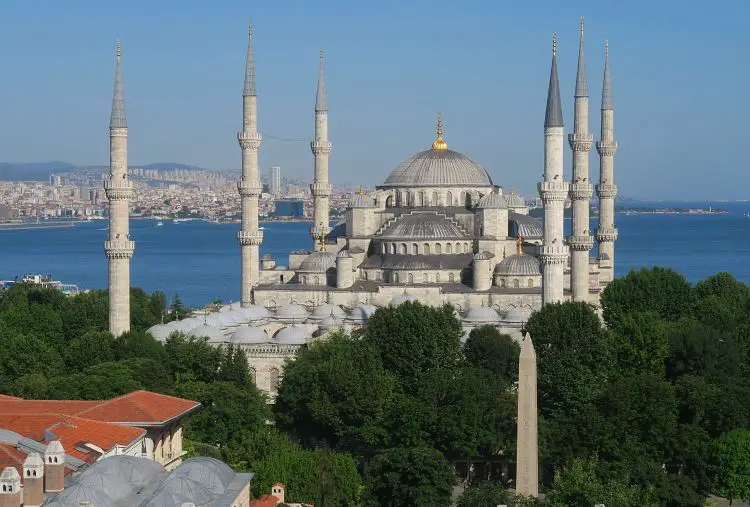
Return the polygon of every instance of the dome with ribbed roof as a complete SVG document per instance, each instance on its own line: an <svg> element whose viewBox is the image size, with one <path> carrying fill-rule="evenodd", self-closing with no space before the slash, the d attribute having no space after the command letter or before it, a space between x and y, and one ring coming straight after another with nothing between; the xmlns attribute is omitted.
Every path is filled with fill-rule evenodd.
<svg viewBox="0 0 750 507"><path fill-rule="evenodd" d="M536 257L523 253L509 256L502 260L495 268L494 274L506 276L541 276L540 262Z"/></svg>
<svg viewBox="0 0 750 507"><path fill-rule="evenodd" d="M276 318L283 320L287 320L302 321L308 319L308 313L306 309L302 306L298 304L289 304L281 306L277 309L276 314Z"/></svg>
<svg viewBox="0 0 750 507"><path fill-rule="evenodd" d="M469 310L463 320L470 323L495 323L500 321L500 318L497 312L493 308L483 307L473 307Z"/></svg>
<svg viewBox="0 0 750 507"><path fill-rule="evenodd" d="M297 271L308 273L327 273L329 269L335 269L336 263L336 254L329 252L319 251L317 252L313 252L302 261Z"/></svg>
<svg viewBox="0 0 750 507"><path fill-rule="evenodd" d="M341 321L337 318L332 315L329 315L321 320L319 326L321 330L337 329L341 327Z"/></svg>
<svg viewBox="0 0 750 507"><path fill-rule="evenodd" d="M358 323L364 323L377 311L377 307L373 305L363 304L353 309L348 316L347 320Z"/></svg>
<svg viewBox="0 0 750 507"><path fill-rule="evenodd" d="M269 340L263 328L248 326L244 326L237 329L231 336L230 342L237 344L248 344L267 343Z"/></svg>
<svg viewBox="0 0 750 507"><path fill-rule="evenodd" d="M268 309L262 306L256 305L252 305L241 309L241 311L246 319L251 322L263 320L270 318L271 314Z"/></svg>
<svg viewBox="0 0 750 507"><path fill-rule="evenodd" d="M358 192L354 194L349 202L349 208L371 208L375 207L375 203L373 198L369 196L362 192Z"/></svg>
<svg viewBox="0 0 750 507"><path fill-rule="evenodd" d="M188 337L193 338L208 338L208 341L212 343L220 343L225 341L224 337L220 330L214 327L204 324L203 324L196 327L189 331Z"/></svg>
<svg viewBox="0 0 750 507"><path fill-rule="evenodd" d="M332 315L337 318L344 318L346 314L339 306L332 304L328 303L320 306L314 309L312 313L311 318L316 319L322 319Z"/></svg>
<svg viewBox="0 0 750 507"><path fill-rule="evenodd" d="M492 186L492 180L484 168L467 156L461 153L447 149L430 149L418 153L407 159L392 172L380 188L403 187L487 187Z"/></svg>
<svg viewBox="0 0 750 507"><path fill-rule="evenodd" d="M505 209L509 206L506 201L506 198L499 194L493 192L482 197L476 207L478 209Z"/></svg>
<svg viewBox="0 0 750 507"><path fill-rule="evenodd" d="M274 339L278 344L293 345L303 345L307 343L307 339L310 337L310 333L303 327L292 325L282 329L275 335Z"/></svg>
<svg viewBox="0 0 750 507"><path fill-rule="evenodd" d="M459 224L443 215L433 212L414 212L401 215L392 223L388 225L379 233L379 238L388 240L392 239L396 240L405 239L467 239L471 237Z"/></svg>
<svg viewBox="0 0 750 507"><path fill-rule="evenodd" d="M522 208L527 206L523 197L516 193L511 191L505 198L507 203L507 207L516 208Z"/></svg>

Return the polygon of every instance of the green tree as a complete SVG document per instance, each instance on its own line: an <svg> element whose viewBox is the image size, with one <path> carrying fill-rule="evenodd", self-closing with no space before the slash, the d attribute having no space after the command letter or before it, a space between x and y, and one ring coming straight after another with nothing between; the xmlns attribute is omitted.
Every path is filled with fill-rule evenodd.
<svg viewBox="0 0 750 507"><path fill-rule="evenodd" d="M107 291L95 290L70 297L62 312L62 318L67 339L71 340L75 338L80 337L90 331L97 332L108 330L108 319L109 297Z"/></svg>
<svg viewBox="0 0 750 507"><path fill-rule="evenodd" d="M174 376L182 381L195 380L209 382L217 379L217 375L222 361L222 353L221 349L211 345L206 338L186 338L183 334L173 333L164 344L166 355L166 367Z"/></svg>
<svg viewBox="0 0 750 507"><path fill-rule="evenodd" d="M65 362L68 367L76 371L81 371L90 366L104 362L114 361L114 339L110 333L103 331L89 331L80 337L72 339L64 351Z"/></svg>
<svg viewBox="0 0 750 507"><path fill-rule="evenodd" d="M455 478L451 466L437 450L425 447L418 448L393 448L376 455L366 473L365 506L372 507L447 507L450 503Z"/></svg>
<svg viewBox="0 0 750 507"><path fill-rule="evenodd" d="M731 335L706 326L691 318L686 318L671 326L669 334L670 352L666 362L667 377L673 379L686 374L700 375L713 380L724 381L728 378L739 374L742 370L741 353L739 348Z"/></svg>
<svg viewBox="0 0 750 507"><path fill-rule="evenodd" d="M715 478L714 494L728 498L731 506L734 499L743 499L750 498L750 430L743 428L738 428L720 436L715 443L712 471Z"/></svg>
<svg viewBox="0 0 750 507"><path fill-rule="evenodd" d="M633 312L622 315L618 320L612 334L615 359L619 372L623 373L628 372L637 374L648 372L663 376L665 368L665 362L670 350L668 336L668 325L656 312L649 312L643 313Z"/></svg>
<svg viewBox="0 0 750 507"><path fill-rule="evenodd" d="M12 379L29 374L41 374L49 377L59 374L63 369L63 362L56 351L42 340L34 336L26 336L20 334L12 336L2 344L4 350L0 356L0 377Z"/></svg>
<svg viewBox="0 0 750 507"><path fill-rule="evenodd" d="M502 380L507 387L518 379L518 366L520 347L510 336L499 332L496 327L490 325L472 329L464 347L464 352L466 359L470 364L487 369Z"/></svg>
<svg viewBox="0 0 750 507"><path fill-rule="evenodd" d="M114 339L114 346L115 358L119 360L128 359L138 357L149 358L166 361L166 353L163 345L152 337L151 335L143 331L129 331Z"/></svg>
<svg viewBox="0 0 750 507"><path fill-rule="evenodd" d="M454 368L462 358L462 349L460 341L462 334L461 323L455 318L453 308L448 305L438 308L428 307L416 302L406 302L396 307L380 309L369 320L366 326L363 340L375 346L379 352L384 367L397 375L405 389L410 389L421 375L433 369Z"/></svg>
<svg viewBox="0 0 750 507"><path fill-rule="evenodd" d="M175 295L170 306L170 312L171 320L181 320L188 314L183 304L181 299L177 293Z"/></svg>
<svg viewBox="0 0 750 507"><path fill-rule="evenodd" d="M484 507L482 506L492 507L510 503L513 499L513 495L501 485L483 481L473 483L468 489L467 488L459 498L457 503L457 507Z"/></svg>

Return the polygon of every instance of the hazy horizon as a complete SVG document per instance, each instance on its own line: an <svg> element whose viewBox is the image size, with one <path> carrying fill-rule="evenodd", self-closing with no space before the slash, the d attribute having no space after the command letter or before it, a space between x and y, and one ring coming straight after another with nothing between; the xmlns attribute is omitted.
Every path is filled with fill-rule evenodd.
<svg viewBox="0 0 750 507"><path fill-rule="evenodd" d="M47 0L33 4L18 3L4 8L5 27L0 33L0 59L3 63L0 159L26 161L59 160L82 166L97 166L108 158L107 130L114 76L114 40L122 38L126 105L130 130L129 166L168 160L210 169L240 167L240 150L234 135L241 125L241 94L249 17L253 19L260 129L265 138L259 154L262 171L279 164L287 177L311 179L313 163L307 141L313 130L313 110L319 46L325 47L332 156L330 178L337 183L380 184L404 158L429 147L434 137L436 114L442 110L448 147L469 155L487 169L495 183L532 196L543 169L543 121L553 30L559 34L558 60L566 133L571 130L580 15L585 16L591 130L598 138L604 40L609 38L618 149L615 168L620 195L644 199L679 200L744 199L748 177L738 146L750 105L741 95L748 74L743 37L750 6L740 1L714 2L710 7L672 2L635 2L619 5L585 1L575 5L503 5L488 1L460 4L418 0L405 4L388 0L371 6L346 2L249 4L232 0L210 5L194 1L181 2L179 9L140 0L115 5L98 2L76 9ZM599 156L592 150L590 161L591 180L597 181ZM570 177L569 149L565 177Z"/></svg>

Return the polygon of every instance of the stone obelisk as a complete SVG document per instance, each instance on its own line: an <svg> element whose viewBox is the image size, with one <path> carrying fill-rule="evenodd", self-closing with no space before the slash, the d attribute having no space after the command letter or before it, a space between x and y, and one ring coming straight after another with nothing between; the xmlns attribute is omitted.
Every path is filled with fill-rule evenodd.
<svg viewBox="0 0 750 507"><path fill-rule="evenodd" d="M527 335L523 341L521 348L519 364L518 399L517 428L517 457L516 480L516 493L528 496L538 496L538 421L537 398L537 374L536 355L531 338Z"/></svg>

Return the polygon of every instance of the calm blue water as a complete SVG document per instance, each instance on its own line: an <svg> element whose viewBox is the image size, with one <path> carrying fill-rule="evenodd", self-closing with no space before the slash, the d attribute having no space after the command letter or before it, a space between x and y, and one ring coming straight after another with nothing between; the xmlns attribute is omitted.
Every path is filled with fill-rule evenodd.
<svg viewBox="0 0 750 507"><path fill-rule="evenodd" d="M728 215L649 215L629 216L617 214L616 221L620 234L616 247L616 275L622 275L631 269L656 265L672 268L684 274L693 283L719 271L728 271L741 280L750 284L750 219L743 214L750 210L750 203L714 203L720 207L734 212ZM156 227L152 221L132 220L131 236L136 242L136 251L132 261L132 283L150 292L159 288L171 296L177 292L188 306L200 306L213 300L236 301L239 297L239 246L236 239L237 224L222 225L199 222L174 223L165 221L163 227ZM107 267L102 245L106 235L106 221L81 224L69 229L44 229L20 231L0 231L0 279L10 279L28 272L50 273L57 279L67 283L76 283L82 288L105 288L107 283ZM309 223L264 223L265 233L261 254L270 253L282 263L286 263L286 254L291 250L310 247ZM691 203L692 208L706 203Z"/></svg>

